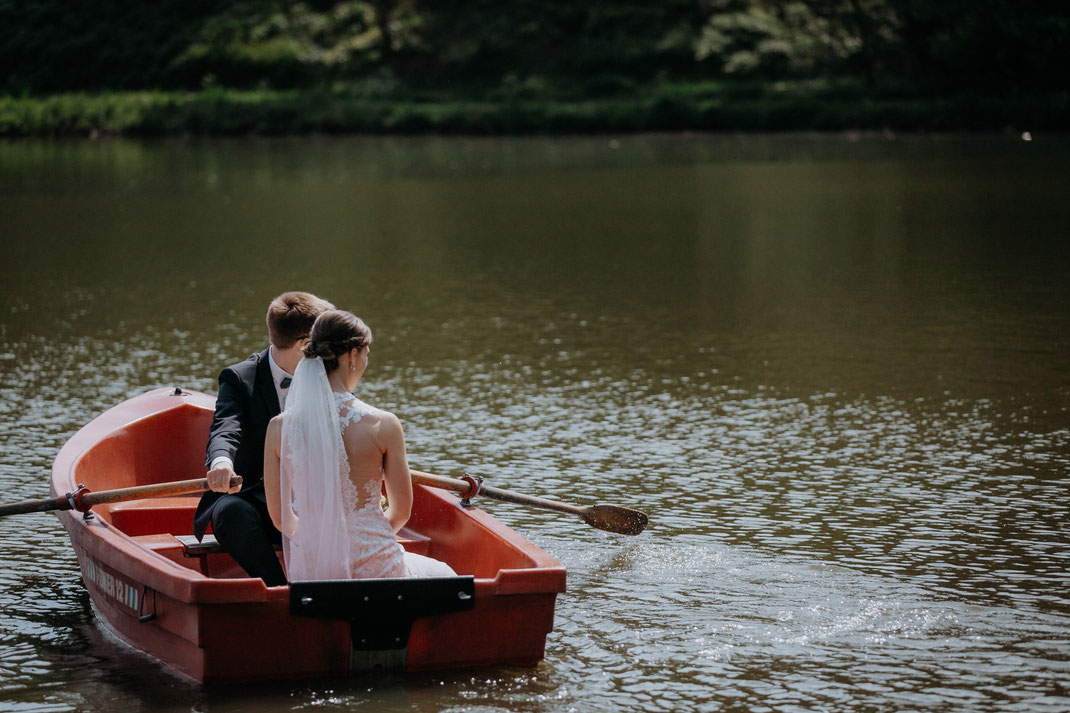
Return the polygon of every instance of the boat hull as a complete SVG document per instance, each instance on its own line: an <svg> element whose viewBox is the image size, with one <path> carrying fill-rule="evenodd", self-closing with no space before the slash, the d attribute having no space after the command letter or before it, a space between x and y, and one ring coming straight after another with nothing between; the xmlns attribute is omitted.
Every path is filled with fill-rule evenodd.
<svg viewBox="0 0 1070 713"><path fill-rule="evenodd" d="M480 509L463 507L454 495L415 484L413 516L399 536L406 549L443 559L458 572L457 587L470 586L470 600L430 611L406 612L395 607L377 611L338 611L335 619L302 616L289 586L267 588L261 580L247 577L226 553L192 554L177 537L190 534L197 495L99 505L88 518L73 510L57 513L77 554L84 583L104 624L125 641L196 681L242 681L346 675L355 671L400 670L415 671L499 665L535 666L543 657L546 636L552 628L556 595L565 590L565 568L556 560ZM131 399L102 414L72 437L57 456L52 473L52 490L59 496L82 485L97 490L204 477L203 457L215 399L197 392L160 389ZM363 630L384 620L398 619L396 641L369 644ZM358 580L346 583L342 600L364 601L368 587L381 586L384 580ZM418 594L426 590L418 581L391 580L400 592Z"/></svg>

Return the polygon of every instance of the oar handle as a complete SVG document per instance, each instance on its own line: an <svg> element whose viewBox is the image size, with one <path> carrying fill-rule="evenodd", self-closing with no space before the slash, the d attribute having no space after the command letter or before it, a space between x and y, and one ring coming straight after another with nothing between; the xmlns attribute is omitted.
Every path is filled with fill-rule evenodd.
<svg viewBox="0 0 1070 713"><path fill-rule="evenodd" d="M194 493L209 490L207 478L169 482L111 490L94 492L88 491L80 498L75 497L83 507L75 508L83 512L96 505L144 498L165 497ZM236 475L231 477L230 488L236 488L242 484L242 477Z"/></svg>
<svg viewBox="0 0 1070 713"><path fill-rule="evenodd" d="M413 481L420 484L427 485L456 492L467 498L474 497L479 494L479 487L475 479L468 479L464 480L446 477L418 471L410 470L410 474Z"/></svg>
<svg viewBox="0 0 1070 713"><path fill-rule="evenodd" d="M95 505L147 498L173 496L201 492L209 489L206 477L190 480L161 483L93 492L81 485L77 491L70 492L62 496L0 505L0 516L34 512L43 512L57 510L75 510L86 513ZM242 483L242 476L231 476L230 489L239 487Z"/></svg>

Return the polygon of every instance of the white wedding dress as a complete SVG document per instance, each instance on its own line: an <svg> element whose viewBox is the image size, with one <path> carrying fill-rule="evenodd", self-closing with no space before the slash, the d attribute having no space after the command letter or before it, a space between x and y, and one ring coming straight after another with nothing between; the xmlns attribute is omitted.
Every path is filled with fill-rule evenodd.
<svg viewBox="0 0 1070 713"><path fill-rule="evenodd" d="M304 358L299 364L288 394L282 434L280 480L282 502L284 558L289 581L394 577L455 577L454 571L442 561L405 551L397 539L380 505L384 474L381 466L365 475L362 470L354 483L343 434L362 420L385 414L347 392L332 392L321 360Z"/></svg>

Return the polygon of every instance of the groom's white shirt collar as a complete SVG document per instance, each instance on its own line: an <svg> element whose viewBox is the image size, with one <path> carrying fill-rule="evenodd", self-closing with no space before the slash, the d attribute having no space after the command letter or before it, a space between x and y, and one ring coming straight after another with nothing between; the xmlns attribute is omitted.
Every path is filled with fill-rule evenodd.
<svg viewBox="0 0 1070 713"><path fill-rule="evenodd" d="M283 369L274 361L271 348L269 346L268 353L268 358L274 384L279 401L280 409L285 409L285 402L288 389L283 389L281 386L282 381L287 378L292 378L292 375L288 373Z"/></svg>

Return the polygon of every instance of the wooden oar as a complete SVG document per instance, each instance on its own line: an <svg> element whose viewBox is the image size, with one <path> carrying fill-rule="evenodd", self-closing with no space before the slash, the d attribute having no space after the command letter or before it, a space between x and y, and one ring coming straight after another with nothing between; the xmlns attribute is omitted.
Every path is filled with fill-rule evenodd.
<svg viewBox="0 0 1070 713"><path fill-rule="evenodd" d="M588 525L611 532L630 535L637 535L643 531L648 521L647 515L639 510L613 505L580 506L528 495L487 485L480 480L467 475L460 479L445 477L417 471L410 471L414 482L456 492L466 499L479 496L577 515Z"/></svg>
<svg viewBox="0 0 1070 713"><path fill-rule="evenodd" d="M0 505L0 516L15 514L59 510L75 510L87 513L94 505L147 498L175 496L208 490L207 478L163 483L92 492L83 486L78 490L59 497L17 502L9 504ZM241 476L233 476L230 482L231 488L238 487L242 481Z"/></svg>

